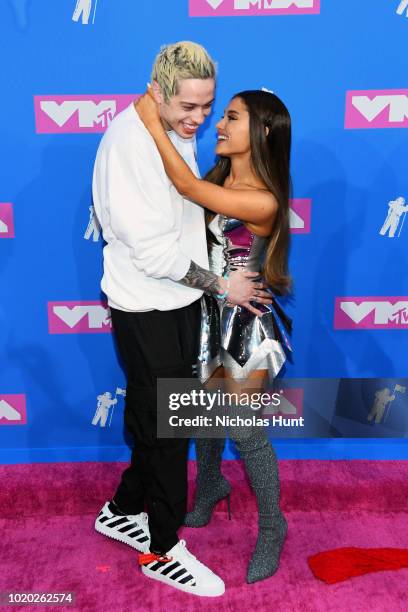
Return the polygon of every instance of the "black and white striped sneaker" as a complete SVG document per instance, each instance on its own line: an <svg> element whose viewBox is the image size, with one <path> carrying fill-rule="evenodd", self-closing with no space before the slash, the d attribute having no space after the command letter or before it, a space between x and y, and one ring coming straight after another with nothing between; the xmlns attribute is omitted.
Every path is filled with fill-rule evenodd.
<svg viewBox="0 0 408 612"><path fill-rule="evenodd" d="M225 591L225 585L221 578L215 574L186 549L186 541L180 540L166 555L161 557L157 555L141 555L139 562L142 568L142 572L147 576L183 591L200 596L213 597L223 595Z"/></svg>
<svg viewBox="0 0 408 612"><path fill-rule="evenodd" d="M140 552L144 553L149 551L150 543L150 534L148 524L148 515L143 512L136 515L126 515L122 516L114 514L110 511L109 506L110 502L106 502L95 521L95 528L97 532L124 543L134 548Z"/></svg>

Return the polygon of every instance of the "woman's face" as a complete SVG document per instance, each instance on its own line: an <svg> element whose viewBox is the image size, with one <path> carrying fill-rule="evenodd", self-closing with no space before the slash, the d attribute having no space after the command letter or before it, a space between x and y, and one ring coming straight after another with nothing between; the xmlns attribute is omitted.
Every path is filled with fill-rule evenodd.
<svg viewBox="0 0 408 612"><path fill-rule="evenodd" d="M218 136L216 148L216 153L221 156L228 157L232 155L240 155L250 153L250 142L249 119L249 114L245 104L240 98L234 98L229 104L222 119L216 125Z"/></svg>

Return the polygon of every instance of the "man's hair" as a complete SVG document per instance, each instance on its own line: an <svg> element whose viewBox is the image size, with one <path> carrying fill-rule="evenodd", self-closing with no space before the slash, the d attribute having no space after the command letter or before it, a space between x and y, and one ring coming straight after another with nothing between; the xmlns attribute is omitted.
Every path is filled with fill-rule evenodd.
<svg viewBox="0 0 408 612"><path fill-rule="evenodd" d="M157 81L162 93L165 102L168 103L171 97L178 93L179 82L184 79L206 79L215 78L216 74L216 66L204 47L196 43L188 41L182 41L176 43L167 45L162 47L154 62L151 78L152 81Z"/></svg>

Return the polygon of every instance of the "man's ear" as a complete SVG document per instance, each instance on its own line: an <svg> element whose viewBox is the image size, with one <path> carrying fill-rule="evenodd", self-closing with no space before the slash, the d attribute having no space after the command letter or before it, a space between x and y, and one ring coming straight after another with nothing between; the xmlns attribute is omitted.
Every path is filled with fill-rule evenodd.
<svg viewBox="0 0 408 612"><path fill-rule="evenodd" d="M268 137L270 129L268 126L265 126L265 133L266 137Z"/></svg>
<svg viewBox="0 0 408 612"><path fill-rule="evenodd" d="M155 101L159 104L162 104L164 101L163 95L161 91L160 87L157 81L153 80L151 87Z"/></svg>

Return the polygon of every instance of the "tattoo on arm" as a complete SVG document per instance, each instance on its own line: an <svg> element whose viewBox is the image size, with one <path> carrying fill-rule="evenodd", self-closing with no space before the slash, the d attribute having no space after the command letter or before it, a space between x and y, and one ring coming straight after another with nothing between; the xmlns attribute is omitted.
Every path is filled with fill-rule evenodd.
<svg viewBox="0 0 408 612"><path fill-rule="evenodd" d="M212 294L216 294L220 293L220 288L218 284L218 279L217 275L201 267L193 261L191 261L190 268L184 277L178 281L180 283L186 286L203 290L207 293Z"/></svg>

